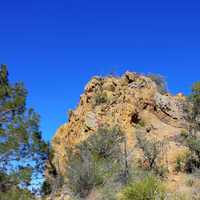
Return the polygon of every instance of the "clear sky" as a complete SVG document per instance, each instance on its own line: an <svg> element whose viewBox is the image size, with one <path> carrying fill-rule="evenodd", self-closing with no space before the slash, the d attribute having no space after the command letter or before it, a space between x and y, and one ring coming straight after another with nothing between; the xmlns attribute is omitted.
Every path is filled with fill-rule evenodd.
<svg viewBox="0 0 200 200"><path fill-rule="evenodd" d="M121 74L125 71L129 70L146 73L149 72L162 74L167 79L169 88L172 93L183 92L188 95L192 82L200 80L200 1L153 0L52 0L0 0L0 63L8 64L9 69L12 81L20 80L24 81L29 91L28 104L36 109L41 115L41 126L44 138L50 140L58 126L66 121L67 117L67 110L70 108L75 108L79 100L79 96L83 91L84 86L93 75L102 75L107 74L114 70Z"/></svg>

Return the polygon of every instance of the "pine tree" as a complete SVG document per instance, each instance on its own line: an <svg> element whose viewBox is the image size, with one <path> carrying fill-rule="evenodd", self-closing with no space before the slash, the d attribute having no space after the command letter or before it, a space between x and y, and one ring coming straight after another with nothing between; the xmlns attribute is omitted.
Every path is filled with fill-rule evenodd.
<svg viewBox="0 0 200 200"><path fill-rule="evenodd" d="M22 194L29 193L27 189L31 190L34 193L38 192L39 186L42 179L44 168L45 161L47 158L47 152L48 146L42 139L41 133L39 127L39 123L40 119L38 114L32 109L27 108L26 104L27 92L22 82L18 82L14 84L9 83L7 65L1 65L0 72L0 193L1 199L16 199L16 197L11 197L7 198L7 195L12 193L14 193L10 191L18 191ZM26 196L25 199L29 199Z"/></svg>

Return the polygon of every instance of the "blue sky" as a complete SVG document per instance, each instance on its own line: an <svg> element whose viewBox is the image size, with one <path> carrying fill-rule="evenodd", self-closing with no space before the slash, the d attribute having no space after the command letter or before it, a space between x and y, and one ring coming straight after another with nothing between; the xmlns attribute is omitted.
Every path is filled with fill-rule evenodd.
<svg viewBox="0 0 200 200"><path fill-rule="evenodd" d="M41 114L41 126L44 138L50 140L57 128L66 121L68 108L75 108L78 103L80 95L83 91L84 86L93 75L102 75L107 74L114 70L120 74L127 70L147 73L149 72L161 74L167 78L169 88L172 93L183 92L187 95L190 90L190 87L193 82L199 80L200 68L200 1L187 1L167 0L169 1L143 0L138 1L132 0L125 0L121 1L113 0L47 0L8 0L0 2L0 63L4 63L8 64L10 75L12 81L20 80L24 81L29 91L28 104L36 109Z"/></svg>

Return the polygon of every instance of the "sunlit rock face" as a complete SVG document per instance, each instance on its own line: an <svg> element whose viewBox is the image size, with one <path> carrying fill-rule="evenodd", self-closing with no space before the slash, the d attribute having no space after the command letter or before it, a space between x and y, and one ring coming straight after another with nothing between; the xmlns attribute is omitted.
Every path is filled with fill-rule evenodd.
<svg viewBox="0 0 200 200"><path fill-rule="evenodd" d="M103 77L93 77L85 87L84 92L80 97L80 101L79 104L75 110L70 112L70 115L68 121L58 129L52 141L52 145L55 153L55 156L53 161L55 165L62 174L66 174L68 158L67 153L68 149L73 150L74 147L96 131L99 127L105 124L112 126L116 125L120 126L126 136L129 150L136 149L135 151L134 158L129 158L135 160L141 156L135 145L136 141L135 132L137 125L143 123L143 125L150 137L154 137L158 139L167 141L168 148L166 148L166 162L170 172L172 175L177 154L184 150L184 147L177 143L173 138L177 137L187 126L184 110L185 97L181 94L174 96L168 93L164 94L159 93L157 85L149 77L135 73L127 72L120 77L111 76Z"/></svg>

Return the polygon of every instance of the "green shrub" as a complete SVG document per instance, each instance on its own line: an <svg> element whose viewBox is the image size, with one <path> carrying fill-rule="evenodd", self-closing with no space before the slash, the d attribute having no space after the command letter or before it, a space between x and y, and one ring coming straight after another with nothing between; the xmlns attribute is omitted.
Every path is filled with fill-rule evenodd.
<svg viewBox="0 0 200 200"><path fill-rule="evenodd" d="M192 173L196 171L198 168L199 170L199 161L198 159L194 154L190 153L190 155L189 153L185 163L185 168L184 168L187 173Z"/></svg>
<svg viewBox="0 0 200 200"><path fill-rule="evenodd" d="M167 85L164 77L160 75L156 74L149 74L148 77L153 81L154 81L157 86L158 90L161 94L163 94L167 93Z"/></svg>
<svg viewBox="0 0 200 200"><path fill-rule="evenodd" d="M194 185L195 181L195 180L191 178L186 181L186 186L191 187Z"/></svg>
<svg viewBox="0 0 200 200"><path fill-rule="evenodd" d="M191 133L188 129L188 132L185 131L181 132L180 137L179 135L178 142L179 142L188 147L189 151L188 153L182 156L177 157L176 164L176 171L185 171L189 173L193 173L196 169L200 169L200 138L198 134L191 129Z"/></svg>
<svg viewBox="0 0 200 200"><path fill-rule="evenodd" d="M93 105L95 106L100 105L106 103L108 103L108 97L106 93L101 91L99 91L95 94L94 98L93 102L94 100Z"/></svg>
<svg viewBox="0 0 200 200"><path fill-rule="evenodd" d="M42 186L41 190L43 191L41 191L43 195L49 195L52 191L52 187L49 181L47 180L45 180L42 185Z"/></svg>
<svg viewBox="0 0 200 200"><path fill-rule="evenodd" d="M186 162L188 155L189 157L188 153L186 153L182 155L178 155L176 159L176 163L175 170L178 172L184 171L185 169Z"/></svg>
<svg viewBox="0 0 200 200"><path fill-rule="evenodd" d="M200 123L199 121L200 117L200 108L199 110L200 104L200 82L195 82L192 87L192 91L188 99L189 100L187 103L185 111L187 119L188 123L189 121L189 126L187 132L189 133L185 136L184 141L185 145L189 148L190 152L189 156L187 158L185 168L186 172L192 173L193 172L197 169L200 169L200 135L199 137Z"/></svg>
<svg viewBox="0 0 200 200"><path fill-rule="evenodd" d="M117 194L119 191L121 187L117 184L116 183L116 182L109 181L109 183L99 188L98 189L96 192L98 195L97 194L95 200L116 200L117 198Z"/></svg>
<svg viewBox="0 0 200 200"><path fill-rule="evenodd" d="M4 192L0 191L0 200L33 200L37 199L30 193L31 192L25 189L20 189L17 187L12 187L14 188L10 188L10 190L6 192Z"/></svg>
<svg viewBox="0 0 200 200"><path fill-rule="evenodd" d="M160 165L162 166L157 166L154 170L155 174L162 178L166 178L166 177L169 172L168 167L164 165Z"/></svg>
<svg viewBox="0 0 200 200"><path fill-rule="evenodd" d="M189 99L192 104L192 112L190 114L190 119L193 124L199 129L200 128L200 124L198 119L200 114L200 108L199 110L200 102L200 81L195 83L194 83L192 87L192 92L189 97Z"/></svg>
<svg viewBox="0 0 200 200"><path fill-rule="evenodd" d="M194 135L190 134L184 140L185 145L189 148L190 151L185 158L184 163L182 162L184 165L184 170L189 173L193 173L196 169L200 169L200 138ZM177 162L180 162L180 160L177 160ZM181 163L176 163L179 164Z"/></svg>
<svg viewBox="0 0 200 200"><path fill-rule="evenodd" d="M182 171L182 161L179 155L176 159L176 163L175 170L178 172Z"/></svg>
<svg viewBox="0 0 200 200"><path fill-rule="evenodd" d="M136 126L136 128L144 128L145 126L146 125L144 120L139 120L139 121Z"/></svg>
<svg viewBox="0 0 200 200"><path fill-rule="evenodd" d="M138 147L142 149L144 154L144 160L147 161L148 167L148 169L156 169L157 166L156 165L157 160L160 158L160 155L162 151L164 143L160 141L152 140L147 139L144 133L145 132L139 131L136 132L137 143Z"/></svg>
<svg viewBox="0 0 200 200"><path fill-rule="evenodd" d="M165 197L165 190L162 184L159 180L152 176L149 176L141 180L134 183L130 184L123 189L119 198L119 200L163 200Z"/></svg>
<svg viewBox="0 0 200 200"><path fill-rule="evenodd" d="M192 136L188 138L187 141L187 145L191 151L192 152L198 157L199 163L200 161L200 138L194 137Z"/></svg>
<svg viewBox="0 0 200 200"><path fill-rule="evenodd" d="M68 184L72 191L77 195L84 198L88 195L93 188L104 183L111 177L117 174L120 174L122 170L122 162L123 156L120 145L123 141L124 136L119 127L114 127L110 128L106 127L100 127L95 134L91 135L88 139L82 142L81 144L77 145L75 150L69 154L69 163L68 161L69 168L67 171Z"/></svg>
<svg viewBox="0 0 200 200"><path fill-rule="evenodd" d="M188 136L188 132L184 130L182 130L180 135L181 137L186 139Z"/></svg>

